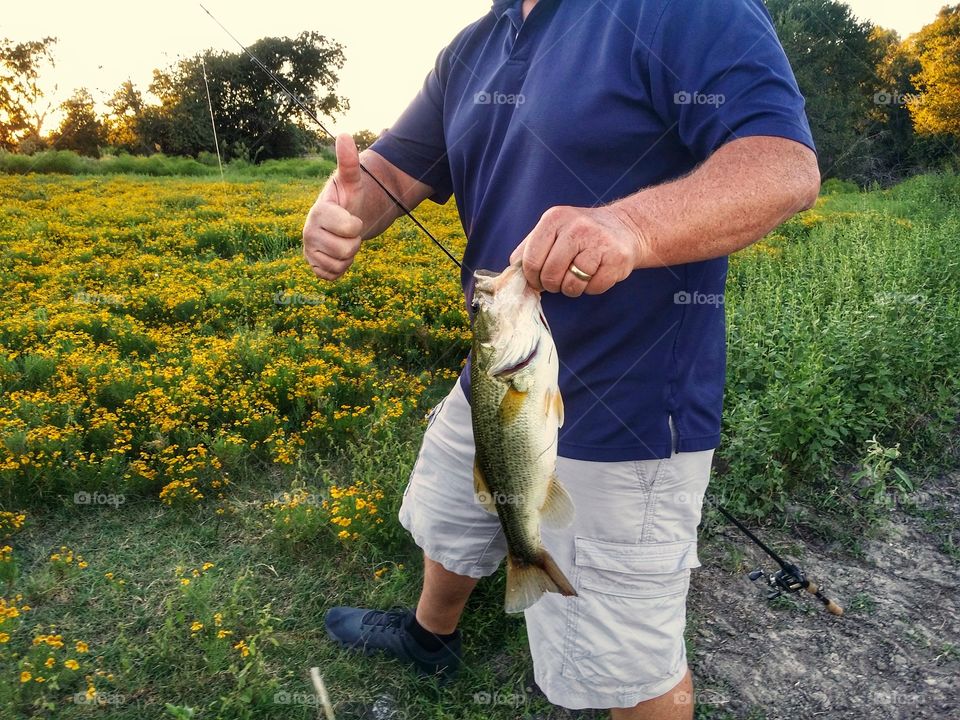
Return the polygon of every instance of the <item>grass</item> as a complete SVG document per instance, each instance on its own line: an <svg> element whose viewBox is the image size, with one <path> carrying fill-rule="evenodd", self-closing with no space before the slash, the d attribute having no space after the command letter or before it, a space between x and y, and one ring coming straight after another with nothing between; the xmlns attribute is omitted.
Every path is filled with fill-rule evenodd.
<svg viewBox="0 0 960 720"><path fill-rule="evenodd" d="M210 153L202 153L198 159L187 157L173 157L159 153L148 156L133 156L128 154L106 155L99 159L82 156L67 150L49 150L30 155L23 155L0 151L0 174L23 175L31 174L100 175L139 175L165 177L219 177L220 171L216 156ZM336 168L335 160L327 151L315 158L298 158L271 160L256 164L241 160L234 160L224 165L224 173L229 179L283 177L325 177Z"/></svg>
<svg viewBox="0 0 960 720"><path fill-rule="evenodd" d="M316 718L306 670L320 666L342 720L361 717L375 702L410 720L564 718L568 716L528 691L531 673L523 623L502 614L503 576L482 581L465 615L466 669L449 687L417 681L391 661L346 655L326 641L320 618L334 604L411 605L420 589L419 552L393 519L424 428L423 416L453 382L468 341L456 279L437 252L404 221L365 248L351 274L335 285L317 285L298 256L299 225L317 190L314 183L275 178L211 179L34 175L0 178L0 273L5 289L0 317L0 509L0 572L6 617L0 618L0 708L10 717L86 718L103 702L108 717ZM727 299L730 345L727 418L712 492L732 508L754 518L775 517L790 496L852 527L878 521L903 490L899 469L913 484L953 463L960 376L954 350L960 346L959 179L946 176L918 178L888 191L865 194L838 187L817 206L733 260ZM424 222L457 248L462 242L455 207L423 207ZM722 717L722 709L703 707L698 718ZM724 562L740 568L743 556L732 549Z"/></svg>

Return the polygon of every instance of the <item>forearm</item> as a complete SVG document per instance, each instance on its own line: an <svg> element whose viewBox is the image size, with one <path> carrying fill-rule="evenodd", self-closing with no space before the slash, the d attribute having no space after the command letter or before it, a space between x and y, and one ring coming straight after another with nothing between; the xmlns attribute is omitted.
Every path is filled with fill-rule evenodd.
<svg viewBox="0 0 960 720"><path fill-rule="evenodd" d="M753 243L798 212L812 207L819 191L820 178L815 153L799 143L776 137L752 137L729 142L689 175L672 182L642 190L609 206L637 239L639 250L637 268L669 266L726 256Z"/></svg>
<svg viewBox="0 0 960 720"><path fill-rule="evenodd" d="M413 209L432 193L431 188L409 176L377 153L369 149L360 154L361 164L386 187L407 209ZM362 238L366 240L380 235L398 218L404 214L403 210L382 190L368 173L361 172L363 207L359 216L363 222Z"/></svg>

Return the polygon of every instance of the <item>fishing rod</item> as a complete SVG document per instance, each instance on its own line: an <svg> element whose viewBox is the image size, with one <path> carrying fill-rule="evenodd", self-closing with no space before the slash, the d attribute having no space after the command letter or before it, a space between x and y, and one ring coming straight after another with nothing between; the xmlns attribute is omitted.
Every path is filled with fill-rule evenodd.
<svg viewBox="0 0 960 720"><path fill-rule="evenodd" d="M784 592L791 594L804 590L813 595L820 601L831 614L838 616L843 615L843 609L831 599L824 595L818 585L810 580L799 566L785 561L782 557L763 542L752 532L723 507L715 502L711 504L755 544L776 562L780 566L780 570L771 574L761 568L751 571L748 576L751 581L764 580L769 588L767 598L770 601L780 597Z"/></svg>
<svg viewBox="0 0 960 720"><path fill-rule="evenodd" d="M769 587L767 600L777 599L785 592L791 594L805 590L816 597L830 613L839 616L843 614L843 609L822 593L818 585L809 580L799 566L786 562L724 508L716 503L712 503L721 513L780 566L780 570L772 574L758 568L748 575L753 582L763 578ZM282 91L330 138L335 138L313 111L272 71L222 24L202 3L198 3L201 8ZM387 196L458 268L462 268L461 262L415 217L410 209L373 173L361 163L360 168Z"/></svg>
<svg viewBox="0 0 960 720"><path fill-rule="evenodd" d="M322 132L332 139L336 140L336 136L329 130L325 126L316 114L294 93L287 86L283 81L227 29L202 3L197 3L200 7L241 49L309 118L313 120ZM361 163L360 170L368 176L386 195L433 243L437 245L458 268L462 267L461 263L413 214L411 209L406 206L374 173Z"/></svg>

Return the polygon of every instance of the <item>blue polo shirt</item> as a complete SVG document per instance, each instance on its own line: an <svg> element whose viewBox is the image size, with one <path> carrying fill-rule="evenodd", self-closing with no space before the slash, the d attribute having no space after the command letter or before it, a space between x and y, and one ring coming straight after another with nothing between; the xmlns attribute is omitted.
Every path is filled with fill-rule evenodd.
<svg viewBox="0 0 960 720"><path fill-rule="evenodd" d="M428 184L440 204L454 194L467 240L462 281L469 307L474 269L503 270L511 253L550 206L593 207L687 174L726 142L748 136L780 136L813 147L802 98L762 0L540 0L524 22L520 0L497 0L488 14L461 32L441 54L416 99L372 148L402 170ZM724 287L728 260L724 259L640 270L602 295L575 298L544 292L543 307L557 343L566 422L560 433L559 453L566 457L600 462L668 458L672 451L670 417L678 432L678 451L711 450L719 443L725 367ZM469 397L469 371L460 376Z"/></svg>

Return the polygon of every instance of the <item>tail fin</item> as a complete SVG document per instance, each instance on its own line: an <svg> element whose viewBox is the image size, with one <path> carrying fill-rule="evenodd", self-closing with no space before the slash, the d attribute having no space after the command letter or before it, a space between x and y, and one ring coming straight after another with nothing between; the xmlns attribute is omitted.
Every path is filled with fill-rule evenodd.
<svg viewBox="0 0 960 720"><path fill-rule="evenodd" d="M577 596L576 591L547 551L542 548L535 563L526 563L508 554L507 565L505 611L509 613L519 613L533 605L544 593L555 592L567 596Z"/></svg>

